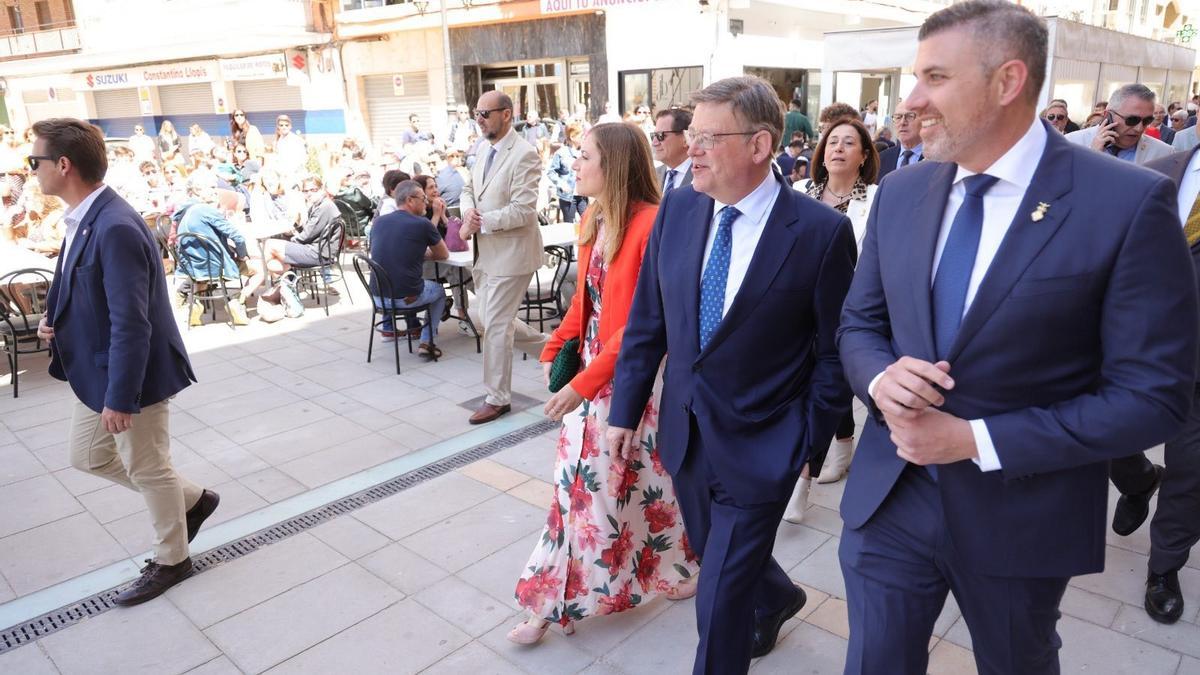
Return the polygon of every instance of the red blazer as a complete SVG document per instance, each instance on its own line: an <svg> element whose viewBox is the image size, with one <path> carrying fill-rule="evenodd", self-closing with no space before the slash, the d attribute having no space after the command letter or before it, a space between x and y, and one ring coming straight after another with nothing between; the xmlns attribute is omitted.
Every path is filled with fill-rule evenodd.
<svg viewBox="0 0 1200 675"><path fill-rule="evenodd" d="M639 203L633 206L633 215L627 226L622 244L607 270L602 291L603 306L598 336L602 344L602 352L570 381L570 386L587 399L592 400L604 386L613 380L616 362L636 287L644 253L658 210L657 204ZM552 334L540 357L541 362L552 362L565 342L573 338L580 338L580 353L585 347L583 337L586 333L586 323L591 313L590 300L586 291L586 278L593 247L580 244L578 248L577 263L577 289L565 317ZM593 215L594 205L584 213L584 219Z"/></svg>

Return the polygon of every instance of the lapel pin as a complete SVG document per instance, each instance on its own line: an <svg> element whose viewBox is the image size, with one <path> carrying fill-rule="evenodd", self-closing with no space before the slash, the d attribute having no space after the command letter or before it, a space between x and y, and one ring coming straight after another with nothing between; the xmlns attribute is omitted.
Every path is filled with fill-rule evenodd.
<svg viewBox="0 0 1200 675"><path fill-rule="evenodd" d="M1037 222L1042 220L1050 206L1048 203L1043 202L1039 202L1031 217L1032 221Z"/></svg>

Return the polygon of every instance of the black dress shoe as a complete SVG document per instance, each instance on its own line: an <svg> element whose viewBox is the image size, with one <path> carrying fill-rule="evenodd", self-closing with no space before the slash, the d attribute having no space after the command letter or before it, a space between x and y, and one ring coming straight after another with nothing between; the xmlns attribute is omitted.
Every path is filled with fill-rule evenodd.
<svg viewBox="0 0 1200 675"><path fill-rule="evenodd" d="M800 611L806 603L807 598L803 589L797 586L795 596L790 603L777 613L756 617L755 624L752 658L756 658L764 656L772 651L776 643L781 626Z"/></svg>
<svg viewBox="0 0 1200 675"><path fill-rule="evenodd" d="M1184 608L1184 601L1179 584L1177 572L1173 571L1166 574L1161 575L1150 572L1146 583L1147 587L1144 604L1145 609L1150 617L1159 623L1172 624L1179 620Z"/></svg>
<svg viewBox="0 0 1200 675"><path fill-rule="evenodd" d="M216 509L220 500L219 495L212 491L205 489L196 504L186 512L187 538L189 543L194 539L203 523Z"/></svg>
<svg viewBox="0 0 1200 675"><path fill-rule="evenodd" d="M141 576L117 595L114 601L116 605L126 607L141 604L157 597L174 585L182 581L192 574L193 568L191 558L174 565L163 565L148 559L147 566L143 568Z"/></svg>
<svg viewBox="0 0 1200 675"><path fill-rule="evenodd" d="M1155 479L1150 488L1141 493L1130 495L1122 495L1118 500L1112 523L1112 530L1120 536L1128 536L1137 530L1145 521L1149 514L1149 506L1151 498L1160 486L1164 469L1161 465L1154 465Z"/></svg>

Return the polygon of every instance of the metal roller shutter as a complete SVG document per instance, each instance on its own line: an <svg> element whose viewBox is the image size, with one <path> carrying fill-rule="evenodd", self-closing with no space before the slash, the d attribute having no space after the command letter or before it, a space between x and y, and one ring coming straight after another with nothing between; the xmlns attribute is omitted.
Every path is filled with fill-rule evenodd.
<svg viewBox="0 0 1200 675"><path fill-rule="evenodd" d="M101 119L111 119L137 117L141 116L140 106L136 89L117 89L113 90L96 91L93 95L96 107L96 118Z"/></svg>
<svg viewBox="0 0 1200 675"><path fill-rule="evenodd" d="M398 141L403 131L407 128L409 115L415 113L420 116L423 128L430 128L429 119L430 104L428 76L425 72L403 73L405 96L394 96L392 75L376 75L364 77L364 90L366 95L371 141L377 146L389 141Z"/></svg>
<svg viewBox="0 0 1200 675"><path fill-rule="evenodd" d="M168 85L158 87L158 91L163 115L180 115L209 114L213 112L214 106L212 86L208 83ZM136 95L134 100L136 105Z"/></svg>
<svg viewBox="0 0 1200 675"><path fill-rule="evenodd" d="M246 112L269 112L303 110L300 87L288 85L285 79L269 80L235 81L234 86L237 107Z"/></svg>

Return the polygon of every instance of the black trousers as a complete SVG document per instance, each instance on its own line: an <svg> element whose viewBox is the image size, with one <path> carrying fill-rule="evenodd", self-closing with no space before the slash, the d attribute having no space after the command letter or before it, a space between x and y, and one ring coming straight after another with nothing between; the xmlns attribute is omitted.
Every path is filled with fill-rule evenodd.
<svg viewBox="0 0 1200 675"><path fill-rule="evenodd" d="M1184 427L1177 436L1165 444L1165 469L1158 495L1158 504L1151 523L1151 548L1149 569L1156 574L1163 574L1180 569L1187 562L1190 550L1200 539L1200 395L1194 395L1193 404ZM1154 479L1153 465L1142 453L1110 462L1110 477L1115 487L1123 494L1136 494L1148 490Z"/></svg>

